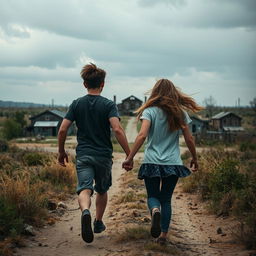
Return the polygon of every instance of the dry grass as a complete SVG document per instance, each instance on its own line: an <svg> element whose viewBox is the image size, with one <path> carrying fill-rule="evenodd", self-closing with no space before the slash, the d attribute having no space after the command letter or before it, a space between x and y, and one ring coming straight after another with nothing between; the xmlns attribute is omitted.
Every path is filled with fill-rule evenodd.
<svg viewBox="0 0 256 256"><path fill-rule="evenodd" d="M56 154L45 153L18 149L10 146L9 150L0 154L0 243L0 255L11 255L12 252L10 244L18 245L18 239L23 232L25 223L35 226L41 226L46 222L49 214L47 208L49 200L60 198L65 199L70 193L75 191L74 186L76 182L76 177L74 165L72 161L66 168L64 168L56 164Z"/></svg>
<svg viewBox="0 0 256 256"><path fill-rule="evenodd" d="M132 240L149 239L150 237L150 233L149 228L145 227L141 225L140 226L136 226L127 228L121 233L117 235L119 236L116 238L116 242L128 242Z"/></svg>
<svg viewBox="0 0 256 256"><path fill-rule="evenodd" d="M7 175L1 175L0 181L1 185L0 192L0 197L4 202L8 202L8 204L14 206L18 216L26 223L34 223L38 225L42 224L42 221L46 216L45 206L47 201L47 196L43 192L47 191L47 184L41 181L31 184L30 174L27 172L23 172L18 176L14 178L10 177Z"/></svg>
<svg viewBox="0 0 256 256"><path fill-rule="evenodd" d="M51 182L52 184L56 185L60 185L67 186L71 188L73 188L76 181L76 177L75 170L72 164L69 164L65 167L63 167L58 164L53 164L53 165L45 167L40 174L40 175L43 180L47 180Z"/></svg>
<svg viewBox="0 0 256 256"><path fill-rule="evenodd" d="M146 203L140 202L135 203L137 202L133 203L131 203L127 205L127 208L130 209L134 209L147 210L147 207Z"/></svg>
<svg viewBox="0 0 256 256"><path fill-rule="evenodd" d="M181 254L179 252L176 248L172 247L168 246L170 245L161 245L157 243L153 242L145 244L144 248L147 250L154 251L154 252L158 252L167 253L165 254L172 256L170 255L177 256Z"/></svg>

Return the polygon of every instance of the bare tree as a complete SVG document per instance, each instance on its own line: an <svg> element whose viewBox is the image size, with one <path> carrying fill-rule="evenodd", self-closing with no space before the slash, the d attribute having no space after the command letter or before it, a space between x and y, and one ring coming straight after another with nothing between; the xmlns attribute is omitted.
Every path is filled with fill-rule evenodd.
<svg viewBox="0 0 256 256"><path fill-rule="evenodd" d="M207 112L207 116L210 117L212 117L213 113L213 111L217 103L217 101L212 97L214 96L209 96L209 97L204 99L203 101L203 105L205 106Z"/></svg>

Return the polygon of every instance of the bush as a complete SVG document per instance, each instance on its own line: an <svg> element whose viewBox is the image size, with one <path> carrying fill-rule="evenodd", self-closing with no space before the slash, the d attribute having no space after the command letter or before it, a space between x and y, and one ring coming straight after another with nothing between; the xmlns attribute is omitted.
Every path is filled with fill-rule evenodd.
<svg viewBox="0 0 256 256"><path fill-rule="evenodd" d="M250 150L252 151L256 151L256 145L255 143L245 142L240 144L239 148L241 152L245 152Z"/></svg>
<svg viewBox="0 0 256 256"><path fill-rule="evenodd" d="M7 141L3 140L0 140L0 152L4 152L8 151L9 146Z"/></svg>
<svg viewBox="0 0 256 256"><path fill-rule="evenodd" d="M17 234L21 233L23 226L23 222L22 218L18 216L18 214L17 210L15 206L9 203L2 197L0 199L0 240L2 240L7 236L11 235L13 233L17 233Z"/></svg>
<svg viewBox="0 0 256 256"><path fill-rule="evenodd" d="M237 191L243 188L244 188L245 178L244 174L240 173L239 174L238 166L238 162L233 160L225 160L216 168L214 172L210 174L209 184L209 188L211 195L211 199L215 201L216 200L218 201L223 198L223 195L233 190Z"/></svg>
<svg viewBox="0 0 256 256"><path fill-rule="evenodd" d="M17 137L21 136L22 132L22 129L20 124L15 121L11 119L6 119L3 125L2 133L5 139L10 140Z"/></svg>

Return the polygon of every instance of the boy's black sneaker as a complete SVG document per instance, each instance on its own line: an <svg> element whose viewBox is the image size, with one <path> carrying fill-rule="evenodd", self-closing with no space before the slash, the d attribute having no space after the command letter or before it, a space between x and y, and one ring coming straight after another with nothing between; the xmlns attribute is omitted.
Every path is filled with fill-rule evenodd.
<svg viewBox="0 0 256 256"><path fill-rule="evenodd" d="M102 221L100 220L96 220L95 218L93 225L94 223L94 233L99 233L103 232L106 228L106 227Z"/></svg>
<svg viewBox="0 0 256 256"><path fill-rule="evenodd" d="M91 218L90 211L87 209L86 209L82 212L81 221L81 231L83 240L87 243L91 243L93 241L94 237L91 225Z"/></svg>

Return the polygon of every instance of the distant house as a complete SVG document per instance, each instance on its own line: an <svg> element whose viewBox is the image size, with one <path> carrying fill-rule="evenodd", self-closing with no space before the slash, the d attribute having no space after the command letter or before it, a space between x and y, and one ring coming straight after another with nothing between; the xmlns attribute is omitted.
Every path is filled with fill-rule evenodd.
<svg viewBox="0 0 256 256"><path fill-rule="evenodd" d="M119 104L117 104L118 110L121 115L133 115L133 112L137 109L142 105L143 101L142 101L136 97L132 95L122 100L123 101Z"/></svg>
<svg viewBox="0 0 256 256"><path fill-rule="evenodd" d="M242 118L235 114L230 112L221 112L211 118L211 125L212 129L216 131L231 132L235 132L244 131L244 129L241 125Z"/></svg>
<svg viewBox="0 0 256 256"><path fill-rule="evenodd" d="M189 125L190 130L194 136L194 134L198 134L206 132L208 128L209 124L209 120L201 119L200 117L196 116L190 116L190 117L192 121Z"/></svg>
<svg viewBox="0 0 256 256"><path fill-rule="evenodd" d="M58 110L47 110L34 116L30 117L31 123L30 128L29 126L30 132L31 130L34 135L51 136L57 136L59 128L63 119L64 118L66 113L62 112ZM68 131L68 135L74 134L74 125L72 125Z"/></svg>

